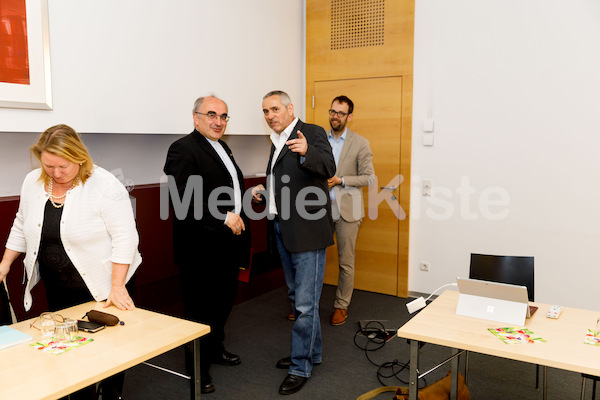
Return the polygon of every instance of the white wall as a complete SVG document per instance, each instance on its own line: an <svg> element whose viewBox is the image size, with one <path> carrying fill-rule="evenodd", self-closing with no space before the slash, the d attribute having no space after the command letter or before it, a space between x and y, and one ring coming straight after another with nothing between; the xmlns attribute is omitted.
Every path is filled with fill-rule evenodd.
<svg viewBox="0 0 600 400"><path fill-rule="evenodd" d="M598 152L600 145L600 2L587 0L508 0L500 2L473 0L416 0L412 167L413 181L412 215L410 239L409 291L430 293L443 284L454 282L457 276L468 277L470 253L534 256L536 272L536 301L567 306L600 309L600 301L596 299L600 262L597 249L600 243L600 159ZM422 123L428 116L435 120L434 147L422 146ZM420 196L422 179L433 180L433 197L427 198ZM431 261L431 272L420 272L419 261Z"/></svg>
<svg viewBox="0 0 600 400"><path fill-rule="evenodd" d="M79 132L109 133L164 134L186 134L191 130L191 111L194 100L199 96L214 93L228 102L231 120L228 126L228 134L264 134L270 132L261 115L261 97L270 90L281 89L302 100L296 104L299 114L303 111L303 15L304 5L302 0L229 0L225 1L193 0L149 1L145 0L50 0L48 4L53 111L8 109L0 109L0 132L40 132L57 123L67 123Z"/></svg>
<svg viewBox="0 0 600 400"><path fill-rule="evenodd" d="M270 132L261 113L262 95L273 89L286 90L293 99L297 116L304 117L304 35L305 5L303 0L210 1L206 0L181 0L154 2L139 0L118 1L66 0L49 0L49 17L52 73L53 111L0 108L0 196L18 195L24 176L36 165L31 162L28 150L42 131L55 124L66 123L81 133L94 161L109 170L117 170L136 185L159 182L168 146L181 135L189 133L193 128L191 109L197 96L214 93L227 102L231 117L225 137L245 175L265 172L270 146L266 133Z"/></svg>

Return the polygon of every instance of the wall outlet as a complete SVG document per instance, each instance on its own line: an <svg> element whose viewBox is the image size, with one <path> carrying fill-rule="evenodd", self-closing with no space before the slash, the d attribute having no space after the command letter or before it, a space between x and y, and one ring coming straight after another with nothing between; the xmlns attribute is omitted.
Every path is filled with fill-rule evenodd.
<svg viewBox="0 0 600 400"><path fill-rule="evenodd" d="M423 180L422 185L422 195L426 197L430 197L432 194L432 180Z"/></svg>
<svg viewBox="0 0 600 400"><path fill-rule="evenodd" d="M430 270L430 262L420 262L420 270L425 272L429 272Z"/></svg>

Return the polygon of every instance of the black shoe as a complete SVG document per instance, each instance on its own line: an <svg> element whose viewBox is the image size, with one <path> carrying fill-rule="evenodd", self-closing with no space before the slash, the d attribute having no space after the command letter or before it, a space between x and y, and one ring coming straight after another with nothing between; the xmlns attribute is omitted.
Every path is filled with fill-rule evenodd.
<svg viewBox="0 0 600 400"><path fill-rule="evenodd" d="M212 382L212 377L208 374L204 375L201 375L201 392L202 394L211 393L215 391L215 388Z"/></svg>
<svg viewBox="0 0 600 400"><path fill-rule="evenodd" d="M281 385L279 389L279 393L283 395L287 395L292 394L297 392L301 389L308 379L300 376L288 374Z"/></svg>
<svg viewBox="0 0 600 400"><path fill-rule="evenodd" d="M276 367L280 369L289 369L289 368L291 365L291 357L288 356L279 360L276 364ZM317 366L321 364L320 362L318 363L313 362L313 366Z"/></svg>
<svg viewBox="0 0 600 400"><path fill-rule="evenodd" d="M241 360L239 356L228 352L224 350L223 352L215 357L213 361L214 364L219 364L229 366L233 366L237 365L241 363Z"/></svg>

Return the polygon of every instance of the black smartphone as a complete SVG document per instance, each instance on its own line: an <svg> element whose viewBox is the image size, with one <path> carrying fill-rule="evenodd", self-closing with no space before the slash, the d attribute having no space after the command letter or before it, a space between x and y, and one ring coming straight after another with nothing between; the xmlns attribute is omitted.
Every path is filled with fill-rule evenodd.
<svg viewBox="0 0 600 400"><path fill-rule="evenodd" d="M103 329L105 328L105 325L99 323L86 321L78 320L78 328L79 330L93 333Z"/></svg>

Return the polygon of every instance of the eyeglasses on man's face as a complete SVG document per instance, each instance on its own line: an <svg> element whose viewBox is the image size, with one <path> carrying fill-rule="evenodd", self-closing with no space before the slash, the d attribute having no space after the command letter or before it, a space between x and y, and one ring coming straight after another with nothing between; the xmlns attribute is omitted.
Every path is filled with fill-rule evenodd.
<svg viewBox="0 0 600 400"><path fill-rule="evenodd" d="M218 113L211 111L207 112L209 113L194 112L197 114L201 115L205 115L207 116L209 120L213 121L217 119L218 118L222 121L220 122L225 122L229 121L230 117L226 113L219 115L216 114Z"/></svg>
<svg viewBox="0 0 600 400"><path fill-rule="evenodd" d="M340 118L342 118L350 114L340 111L336 111L332 109L329 110L329 115L332 117L336 115Z"/></svg>

